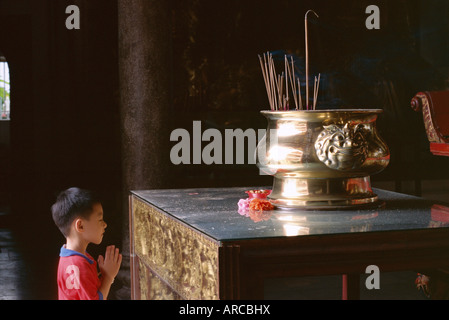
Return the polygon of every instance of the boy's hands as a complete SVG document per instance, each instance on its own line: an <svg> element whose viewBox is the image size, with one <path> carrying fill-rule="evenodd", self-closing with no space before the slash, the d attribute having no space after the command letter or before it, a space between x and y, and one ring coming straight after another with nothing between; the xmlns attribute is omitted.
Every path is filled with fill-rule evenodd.
<svg viewBox="0 0 449 320"><path fill-rule="evenodd" d="M119 253L119 249L113 245L106 247L105 257L100 255L98 258L98 264L101 271L103 278L108 280L112 283L114 279L118 273L122 260L122 254Z"/></svg>

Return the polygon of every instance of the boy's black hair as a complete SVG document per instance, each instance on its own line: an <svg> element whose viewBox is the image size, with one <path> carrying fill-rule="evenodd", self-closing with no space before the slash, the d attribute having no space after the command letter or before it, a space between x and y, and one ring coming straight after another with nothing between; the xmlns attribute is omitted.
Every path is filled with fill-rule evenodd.
<svg viewBox="0 0 449 320"><path fill-rule="evenodd" d="M92 191L73 187L61 192L57 195L56 201L51 208L53 219L56 225L65 237L68 236L71 224L76 218L80 217L88 219L92 211L94 204L100 203L98 196Z"/></svg>

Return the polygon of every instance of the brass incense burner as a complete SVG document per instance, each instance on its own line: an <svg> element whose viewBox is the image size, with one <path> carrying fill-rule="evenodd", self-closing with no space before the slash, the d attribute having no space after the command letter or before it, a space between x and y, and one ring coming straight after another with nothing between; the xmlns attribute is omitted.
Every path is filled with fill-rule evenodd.
<svg viewBox="0 0 449 320"><path fill-rule="evenodd" d="M261 171L274 177L272 192L269 198L276 207L283 208L330 209L372 205L377 203L379 197L371 190L370 176L383 170L389 163L390 154L387 146L378 134L376 127L376 120L382 109L337 109L329 110L260 111L269 120L266 134L257 147L257 165Z"/></svg>

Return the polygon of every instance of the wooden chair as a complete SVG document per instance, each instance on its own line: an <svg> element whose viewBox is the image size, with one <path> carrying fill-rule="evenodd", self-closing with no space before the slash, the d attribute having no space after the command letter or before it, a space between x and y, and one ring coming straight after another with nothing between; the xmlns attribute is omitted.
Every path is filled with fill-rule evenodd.
<svg viewBox="0 0 449 320"><path fill-rule="evenodd" d="M411 102L411 108L418 112L421 111L423 115L423 119L428 139L430 143L430 150L434 155L445 156L449 156L449 91L427 91L417 93L413 98Z"/></svg>
<svg viewBox="0 0 449 320"><path fill-rule="evenodd" d="M424 124L427 136L430 143L430 150L434 155L443 156L449 156L449 91L429 91L416 93L411 102L412 109L418 112L422 112ZM449 299L449 271L446 267L445 269L427 270L419 274L415 282L418 288L422 290L428 298L439 299ZM432 216L432 223L437 224L449 224L449 207L436 204L432 208L431 214Z"/></svg>

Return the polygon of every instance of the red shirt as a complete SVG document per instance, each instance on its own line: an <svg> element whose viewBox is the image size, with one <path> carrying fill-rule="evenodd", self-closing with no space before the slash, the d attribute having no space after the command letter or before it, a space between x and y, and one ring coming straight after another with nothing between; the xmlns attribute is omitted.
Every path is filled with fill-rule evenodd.
<svg viewBox="0 0 449 320"><path fill-rule="evenodd" d="M103 297L99 289L101 282L99 278L96 261L87 253L84 255L75 251L66 249L64 245L61 249L57 275L58 291L58 296L59 300L103 300Z"/></svg>

